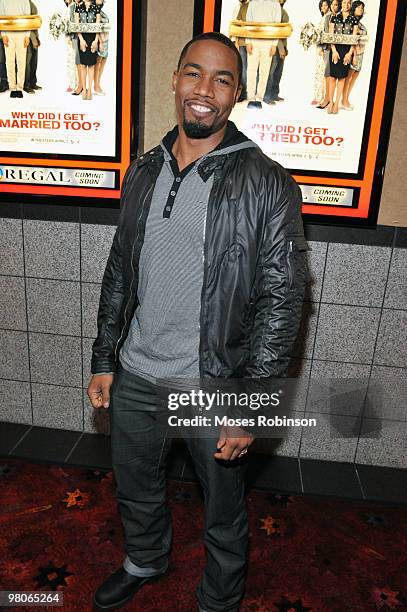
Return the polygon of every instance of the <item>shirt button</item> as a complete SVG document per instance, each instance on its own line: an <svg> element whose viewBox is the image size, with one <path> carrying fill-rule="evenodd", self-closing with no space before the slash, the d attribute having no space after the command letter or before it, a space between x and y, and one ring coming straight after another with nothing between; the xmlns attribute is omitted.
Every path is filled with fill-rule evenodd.
<svg viewBox="0 0 407 612"><path fill-rule="evenodd" d="M165 210L167 211L171 211L171 207L170 206L166 206Z"/></svg>
<svg viewBox="0 0 407 612"><path fill-rule="evenodd" d="M175 181L176 179L176 183L177 181L178 183L182 180L181 179L180 177L176 177Z"/></svg>
<svg viewBox="0 0 407 612"><path fill-rule="evenodd" d="M175 196L176 194L176 192L175 191L171 191L170 194L171 196Z"/></svg>

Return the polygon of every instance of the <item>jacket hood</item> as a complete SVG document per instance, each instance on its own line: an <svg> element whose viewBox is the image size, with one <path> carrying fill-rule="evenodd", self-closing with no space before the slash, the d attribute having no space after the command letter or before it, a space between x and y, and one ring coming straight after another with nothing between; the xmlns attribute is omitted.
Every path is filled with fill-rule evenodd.
<svg viewBox="0 0 407 612"><path fill-rule="evenodd" d="M232 121L228 121L224 137L220 144L212 151L204 155L197 161L198 163L204 158L227 154L244 149L251 148L259 148L257 144L250 139L241 132ZM172 130L167 133L160 143L160 145L164 152L165 159L169 161L172 157L171 151L174 143L178 135L178 126L175 126Z"/></svg>

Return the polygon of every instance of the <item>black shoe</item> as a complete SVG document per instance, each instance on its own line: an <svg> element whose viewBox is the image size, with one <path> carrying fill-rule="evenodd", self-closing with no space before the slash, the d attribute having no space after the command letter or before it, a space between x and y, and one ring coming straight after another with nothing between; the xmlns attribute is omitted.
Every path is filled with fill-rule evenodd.
<svg viewBox="0 0 407 612"><path fill-rule="evenodd" d="M284 101L284 98L278 96L275 98L273 99L277 102L282 101Z"/></svg>
<svg viewBox="0 0 407 612"><path fill-rule="evenodd" d="M273 100L267 100L269 101L263 100L266 104L271 105L275 105L276 103L276 101L272 99Z"/></svg>
<svg viewBox="0 0 407 612"><path fill-rule="evenodd" d="M253 108L260 109L262 108L262 104L260 101L256 101L252 100L253 101L249 101L247 105L247 108Z"/></svg>
<svg viewBox="0 0 407 612"><path fill-rule="evenodd" d="M19 98L23 98L23 92L19 90L15 92L15 96L13 97Z"/></svg>
<svg viewBox="0 0 407 612"><path fill-rule="evenodd" d="M108 578L97 590L94 595L94 603L96 607L102 610L111 610L119 608L132 599L132 598L141 587L148 582L151 582L163 576L163 574L150 577L139 577L130 575L122 566Z"/></svg>
<svg viewBox="0 0 407 612"><path fill-rule="evenodd" d="M3 93L9 89L8 85L6 84L0 84L0 93Z"/></svg>
<svg viewBox="0 0 407 612"><path fill-rule="evenodd" d="M34 85L32 89L35 90L42 90L42 87L37 85Z"/></svg>
<svg viewBox="0 0 407 612"><path fill-rule="evenodd" d="M33 88L32 88L26 87L28 88L24 88L24 91L29 94L34 94L35 92Z"/></svg>
<svg viewBox="0 0 407 612"><path fill-rule="evenodd" d="M10 93L10 98L16 98L17 96L17 91L13 90Z"/></svg>

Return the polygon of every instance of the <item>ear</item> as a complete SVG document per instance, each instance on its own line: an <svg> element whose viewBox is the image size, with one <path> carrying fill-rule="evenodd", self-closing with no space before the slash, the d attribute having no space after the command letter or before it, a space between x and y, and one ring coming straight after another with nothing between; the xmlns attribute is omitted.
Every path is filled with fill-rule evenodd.
<svg viewBox="0 0 407 612"><path fill-rule="evenodd" d="M174 70L172 78L172 89L174 90L176 89L178 73L176 70Z"/></svg>

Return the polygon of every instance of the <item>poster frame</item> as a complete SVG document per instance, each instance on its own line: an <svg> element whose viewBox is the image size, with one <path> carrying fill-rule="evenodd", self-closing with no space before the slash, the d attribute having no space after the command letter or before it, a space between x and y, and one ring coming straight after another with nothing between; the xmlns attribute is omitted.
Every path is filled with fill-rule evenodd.
<svg viewBox="0 0 407 612"><path fill-rule="evenodd" d="M311 223L360 227L375 227L377 223L390 137L403 45L406 20L406 0L388 0L381 4L379 21L391 13L394 19L391 35L391 45L388 51L388 60L386 70L384 93L379 109L380 117L380 130L375 135L377 145L373 147L372 123L373 107L377 102L379 89L377 85L378 78L383 75L382 66L378 67L370 82L369 99L366 114L370 113L370 120L365 122L358 173L349 178L349 174L326 172L319 173L291 168L290 172L299 184L309 185L316 184L330 184L343 187L351 186L355 189L357 198L363 189L367 189L370 196L363 212L355 205L349 208L319 205L303 204L304 220ZM194 36L207 31L220 31L222 4L222 0L194 0L194 21L193 32ZM375 45L375 58L384 56L378 36ZM370 158L370 172L366 171L366 160L370 144L371 148L370 156L375 153L374 159ZM384 21L383 28L389 25ZM356 202L354 192L353 204ZM374 98L370 99L373 92Z"/></svg>
<svg viewBox="0 0 407 612"><path fill-rule="evenodd" d="M68 188L48 185L34 185L30 183L0 183L0 201L10 203L63 205L119 209L120 203L120 190L125 172L133 159L137 156L140 144L139 134L140 128L141 97L143 6L142 0L121 0L117 5L118 26L117 33L117 45L116 134L115 155L99 157L57 154L15 153L0 150L0 165L39 166L54 168L76 168L90 170L107 170L114 173L114 189L109 189L74 186ZM125 20L130 13L131 19Z"/></svg>

